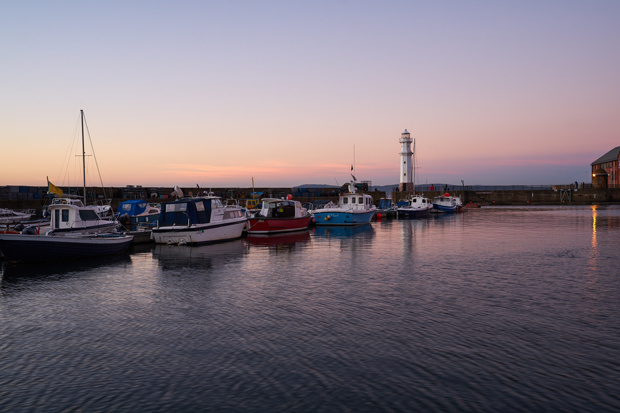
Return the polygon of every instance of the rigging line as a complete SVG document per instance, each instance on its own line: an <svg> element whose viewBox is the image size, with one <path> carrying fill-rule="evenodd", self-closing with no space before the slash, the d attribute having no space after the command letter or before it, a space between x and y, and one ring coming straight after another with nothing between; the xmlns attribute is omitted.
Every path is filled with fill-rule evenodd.
<svg viewBox="0 0 620 413"><path fill-rule="evenodd" d="M70 185L68 181L69 177L69 168L72 163L71 160L71 156L73 153L76 140L77 133L79 126L80 119L78 115L73 134L70 139L68 148L63 160L59 174L57 177L60 185L64 185L66 179L67 181L67 185ZM62 181L60 180L62 176Z"/></svg>
<svg viewBox="0 0 620 413"><path fill-rule="evenodd" d="M85 128L86 130L93 154L93 158L94 158L101 185L103 191L104 198L107 202L108 198L107 197L105 188L102 181L101 175L93 145L89 130L85 117L84 118Z"/></svg>

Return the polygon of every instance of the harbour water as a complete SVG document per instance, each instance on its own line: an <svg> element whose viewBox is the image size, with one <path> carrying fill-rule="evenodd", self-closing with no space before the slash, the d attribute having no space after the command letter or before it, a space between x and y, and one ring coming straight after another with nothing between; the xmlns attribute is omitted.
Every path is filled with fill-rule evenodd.
<svg viewBox="0 0 620 413"><path fill-rule="evenodd" d="M539 207L535 208L487 208L420 220L386 220L355 228L315 228L295 235L253 238L204 247L152 246L138 247L123 256L87 261L3 266L0 287L0 411L267 411L271 412L392 411L620 411L620 207Z"/></svg>

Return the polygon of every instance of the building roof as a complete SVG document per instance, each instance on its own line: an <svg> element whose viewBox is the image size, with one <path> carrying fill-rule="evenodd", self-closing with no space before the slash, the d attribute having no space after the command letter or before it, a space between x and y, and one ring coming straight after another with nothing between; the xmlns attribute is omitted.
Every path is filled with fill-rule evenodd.
<svg viewBox="0 0 620 413"><path fill-rule="evenodd" d="M614 161L619 159L620 151L620 146L614 148L590 164L593 165L600 164L606 162Z"/></svg>

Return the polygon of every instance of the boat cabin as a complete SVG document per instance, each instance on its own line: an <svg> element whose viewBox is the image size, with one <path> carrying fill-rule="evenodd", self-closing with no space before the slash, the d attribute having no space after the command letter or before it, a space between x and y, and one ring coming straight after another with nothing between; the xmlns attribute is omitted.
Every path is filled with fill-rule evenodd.
<svg viewBox="0 0 620 413"><path fill-rule="evenodd" d="M430 203L428 199L423 197L418 196L414 196L410 198L409 203L410 206L416 208L424 208L428 207Z"/></svg>
<svg viewBox="0 0 620 413"><path fill-rule="evenodd" d="M214 197L201 197L199 198L185 198L162 205L159 220L159 226L174 226L179 225L186 226L198 224L205 224L240 217L242 217L241 210L235 207L231 208L226 207L222 202L220 198Z"/></svg>
<svg viewBox="0 0 620 413"><path fill-rule="evenodd" d="M56 230L60 230L79 229L89 227L92 225L96 225L101 219L94 209L82 207L82 201L76 200L67 200L68 202L53 203L49 208L49 212L51 215L51 229Z"/></svg>
<svg viewBox="0 0 620 413"><path fill-rule="evenodd" d="M354 193L342 193L339 198L339 207L349 210L366 210L370 209L374 204L372 197L370 195Z"/></svg>
<svg viewBox="0 0 620 413"><path fill-rule="evenodd" d="M157 214L160 212L160 209L153 205L152 205L145 201L139 200L128 200L120 203L116 215L119 216L126 214L130 216Z"/></svg>
<svg viewBox="0 0 620 413"><path fill-rule="evenodd" d="M270 198L264 198L262 201L262 207L256 216L260 216L270 218L288 218L301 217L306 215L304 209L299 201Z"/></svg>

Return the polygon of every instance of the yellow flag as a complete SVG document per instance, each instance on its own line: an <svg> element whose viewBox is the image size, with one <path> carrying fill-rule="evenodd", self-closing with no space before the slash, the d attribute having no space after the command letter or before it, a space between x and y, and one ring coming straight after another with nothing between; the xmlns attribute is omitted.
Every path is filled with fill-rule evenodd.
<svg viewBox="0 0 620 413"><path fill-rule="evenodd" d="M48 192L56 194L61 197L62 197L63 193L63 191L59 188L53 184L48 180Z"/></svg>

